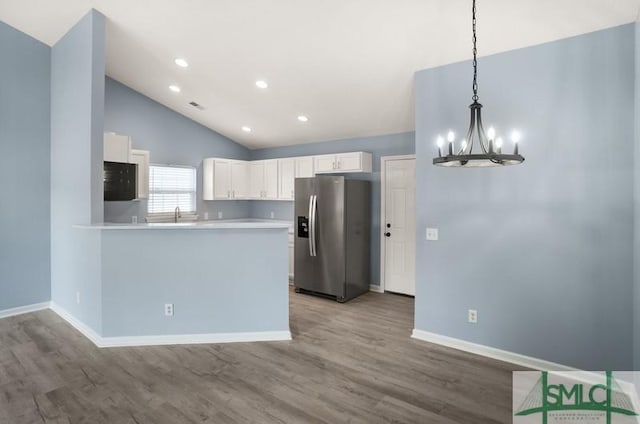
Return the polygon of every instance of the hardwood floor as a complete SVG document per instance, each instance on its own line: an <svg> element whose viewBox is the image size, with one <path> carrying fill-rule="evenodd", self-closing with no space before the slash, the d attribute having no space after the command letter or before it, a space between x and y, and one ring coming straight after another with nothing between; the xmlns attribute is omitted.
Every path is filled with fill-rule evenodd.
<svg viewBox="0 0 640 424"><path fill-rule="evenodd" d="M292 342L272 342L99 349L50 310L0 320L0 424L42 423L310 423L475 423L511 423L511 370L518 367L466 353L410 339L413 322L413 299L389 294L368 293L346 304L290 292Z"/></svg>

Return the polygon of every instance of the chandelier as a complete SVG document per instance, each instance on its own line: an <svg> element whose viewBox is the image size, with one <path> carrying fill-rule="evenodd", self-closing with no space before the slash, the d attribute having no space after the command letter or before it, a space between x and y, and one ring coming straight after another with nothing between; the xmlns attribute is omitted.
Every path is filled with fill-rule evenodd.
<svg viewBox="0 0 640 424"><path fill-rule="evenodd" d="M443 148L445 144L444 138L439 134L436 140L439 155L432 160L434 165L450 167L479 167L500 166L520 164L524 161L524 157L519 154L518 146L521 136L518 131L512 130L511 139L514 145L513 154L503 153L504 140L500 137L496 137L496 130L491 126L485 134L481 116L482 104L478 103L477 62L476 7L476 0L473 0L472 11L473 51L473 102L470 106L470 123L466 138L461 141L457 151L455 144L455 133L450 130L447 135L448 148L446 154L443 156ZM476 137L481 151L473 154Z"/></svg>

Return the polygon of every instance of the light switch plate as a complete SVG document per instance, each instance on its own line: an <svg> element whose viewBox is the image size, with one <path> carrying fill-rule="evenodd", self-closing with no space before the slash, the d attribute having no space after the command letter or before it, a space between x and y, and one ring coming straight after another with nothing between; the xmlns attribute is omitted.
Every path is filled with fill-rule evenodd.
<svg viewBox="0 0 640 424"><path fill-rule="evenodd" d="M208 213L209 212L204 212L204 220L207 221L208 221L209 218Z"/></svg>
<svg viewBox="0 0 640 424"><path fill-rule="evenodd" d="M426 240L437 241L438 239L438 229L436 228L426 228Z"/></svg>
<svg viewBox="0 0 640 424"><path fill-rule="evenodd" d="M218 214L218 219L222 219L223 217L223 212L219 211Z"/></svg>

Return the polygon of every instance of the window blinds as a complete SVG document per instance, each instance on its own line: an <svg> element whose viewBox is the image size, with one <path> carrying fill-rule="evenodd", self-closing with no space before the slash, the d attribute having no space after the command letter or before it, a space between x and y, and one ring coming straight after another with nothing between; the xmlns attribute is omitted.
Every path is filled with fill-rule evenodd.
<svg viewBox="0 0 640 424"><path fill-rule="evenodd" d="M169 213L173 213L176 207L179 207L181 212L196 212L196 169L192 167L164 166L157 165L150 165L149 185L148 214Z"/></svg>

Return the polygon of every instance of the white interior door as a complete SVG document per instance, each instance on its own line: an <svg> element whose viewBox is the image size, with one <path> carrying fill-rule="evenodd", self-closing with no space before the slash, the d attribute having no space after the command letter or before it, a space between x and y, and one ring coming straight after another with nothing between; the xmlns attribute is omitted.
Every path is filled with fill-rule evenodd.
<svg viewBox="0 0 640 424"><path fill-rule="evenodd" d="M385 191L385 204L383 221L384 241L384 287L386 291L415 295L415 164L415 158L386 160L384 164L385 168L385 177L383 182Z"/></svg>

